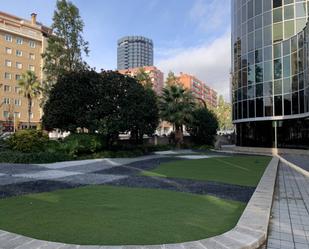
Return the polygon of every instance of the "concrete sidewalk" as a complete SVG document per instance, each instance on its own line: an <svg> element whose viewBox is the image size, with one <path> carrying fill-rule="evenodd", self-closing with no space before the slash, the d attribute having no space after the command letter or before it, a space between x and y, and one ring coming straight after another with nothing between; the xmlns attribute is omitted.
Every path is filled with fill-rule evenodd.
<svg viewBox="0 0 309 249"><path fill-rule="evenodd" d="M269 233L267 247L269 249L309 249L309 178L293 169L284 163L280 163L277 179L275 194L272 210L272 218L269 227ZM298 156L289 156L285 159L293 161L293 163L302 162L301 166L309 165L309 160L305 160Z"/></svg>

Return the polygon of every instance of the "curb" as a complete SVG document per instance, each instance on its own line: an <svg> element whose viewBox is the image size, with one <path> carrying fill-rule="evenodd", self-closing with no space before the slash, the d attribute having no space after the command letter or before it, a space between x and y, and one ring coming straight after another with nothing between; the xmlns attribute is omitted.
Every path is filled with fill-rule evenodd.
<svg viewBox="0 0 309 249"><path fill-rule="evenodd" d="M74 245L38 240L0 230L0 249L83 249L255 249L264 244L267 238L268 229L276 179L279 161L279 157L273 157L266 169L256 189L236 226L231 230L221 235L202 240L173 244L141 246L86 246Z"/></svg>
<svg viewBox="0 0 309 249"><path fill-rule="evenodd" d="M282 162L286 164L290 167L293 168L293 169L307 177L309 177L309 172L305 170L293 163L292 163L281 156L279 155L277 155L281 162Z"/></svg>

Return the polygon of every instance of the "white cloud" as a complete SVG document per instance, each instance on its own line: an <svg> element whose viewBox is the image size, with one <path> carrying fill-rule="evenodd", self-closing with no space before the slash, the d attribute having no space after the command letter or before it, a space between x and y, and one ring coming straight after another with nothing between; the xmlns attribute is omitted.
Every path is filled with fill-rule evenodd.
<svg viewBox="0 0 309 249"><path fill-rule="evenodd" d="M178 74L181 72L188 73L194 75L199 79L203 81L208 85L218 91L218 93L224 96L226 100L230 100L230 50L230 32L226 32L225 34L210 43L201 45L196 47L184 48L176 54L174 54L174 48L170 57L159 60L157 66L167 74L170 70ZM165 54L170 54L167 50Z"/></svg>
<svg viewBox="0 0 309 249"><path fill-rule="evenodd" d="M193 5L189 12L189 16L190 20L196 23L197 27L200 31L209 32L214 31L226 24L229 19L230 13L230 0L196 0Z"/></svg>

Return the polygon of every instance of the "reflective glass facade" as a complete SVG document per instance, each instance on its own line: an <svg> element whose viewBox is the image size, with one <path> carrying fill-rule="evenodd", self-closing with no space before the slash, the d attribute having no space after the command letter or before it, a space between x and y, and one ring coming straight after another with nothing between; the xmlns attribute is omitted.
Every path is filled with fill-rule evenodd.
<svg viewBox="0 0 309 249"><path fill-rule="evenodd" d="M299 122L306 124L309 116L309 33L309 28L307 24L309 1L299 0L232 0L232 88L233 120L237 127L238 145L250 145L244 140L254 134L260 138L252 138L250 144L268 147L274 146L272 140L273 126L278 127L277 132L283 131L280 127L284 126L287 133L286 125L294 123L287 121L293 119L295 124ZM299 130L300 134L294 135L304 140L308 134L305 128ZM277 146L290 147L287 142L281 143L278 139ZM282 134L278 134L278 138L283 138ZM271 131L265 131L267 126ZM273 121L278 122L273 125ZM308 143L303 141L300 143Z"/></svg>

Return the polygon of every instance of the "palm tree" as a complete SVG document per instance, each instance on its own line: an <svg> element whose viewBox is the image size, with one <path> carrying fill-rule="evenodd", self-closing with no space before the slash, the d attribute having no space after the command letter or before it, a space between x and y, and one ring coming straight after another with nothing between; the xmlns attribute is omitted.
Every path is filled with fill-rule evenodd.
<svg viewBox="0 0 309 249"><path fill-rule="evenodd" d="M141 84L146 88L152 89L153 86L151 78L149 74L149 73L146 72L144 68L140 68L137 73L135 77L137 81Z"/></svg>
<svg viewBox="0 0 309 249"><path fill-rule="evenodd" d="M34 72L33 72L29 70L24 73L18 83L21 88L21 89L20 93L24 95L25 99L26 97L28 101L28 129L30 129L30 125L31 113L33 99L37 98L41 93L41 88L40 83L37 78L37 77Z"/></svg>
<svg viewBox="0 0 309 249"><path fill-rule="evenodd" d="M162 119L169 122L173 124L175 128L175 141L178 148L183 141L183 125L187 123L191 119L193 110L195 106L195 100L191 92L191 91L185 89L180 85L171 85L164 88L159 104L160 111L160 115Z"/></svg>

